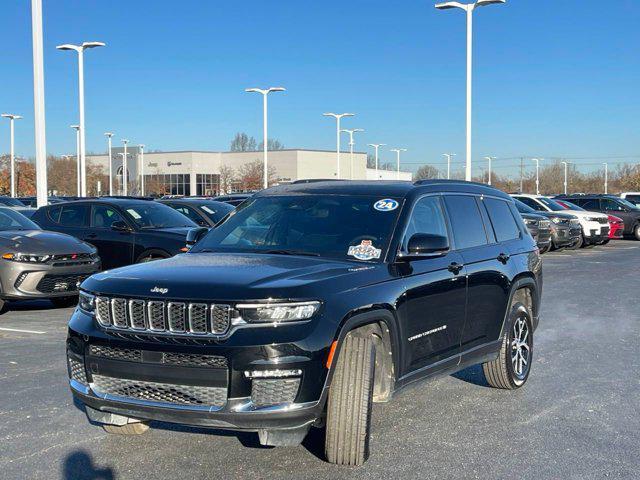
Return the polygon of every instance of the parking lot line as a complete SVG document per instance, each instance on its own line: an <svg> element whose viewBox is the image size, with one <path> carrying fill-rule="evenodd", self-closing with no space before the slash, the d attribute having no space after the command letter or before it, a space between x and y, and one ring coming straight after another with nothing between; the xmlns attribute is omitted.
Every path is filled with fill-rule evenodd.
<svg viewBox="0 0 640 480"><path fill-rule="evenodd" d="M17 329L0 327L0 331L5 331L21 333L41 334L45 334L48 332L31 330L21 329Z"/></svg>

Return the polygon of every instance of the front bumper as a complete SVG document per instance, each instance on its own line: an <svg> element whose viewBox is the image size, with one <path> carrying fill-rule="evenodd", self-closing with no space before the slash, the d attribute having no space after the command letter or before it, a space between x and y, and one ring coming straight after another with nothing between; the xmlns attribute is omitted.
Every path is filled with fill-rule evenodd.
<svg viewBox="0 0 640 480"><path fill-rule="evenodd" d="M262 339L259 345L246 341L250 332L240 331L227 341L200 340L179 342L170 339L139 335L118 335L97 329L88 315L76 309L70 324L67 351L69 360L70 385L73 395L85 405L99 412L114 414L139 420L156 420L188 425L250 431L298 429L309 425L323 416L327 390L326 348L308 347L307 337L312 329L308 324L305 332L299 327L281 327L261 334ZM300 371L299 375L271 379L248 378L244 372L265 370ZM214 363L202 364L202 359L216 359ZM105 355L104 350L119 353ZM173 359L171 363L165 361L167 355Z"/></svg>
<svg viewBox="0 0 640 480"><path fill-rule="evenodd" d="M576 243L580 237L581 233L581 228L573 228L569 226L565 225L554 225L552 231L552 238L553 244L557 247L563 247L572 245Z"/></svg>
<svg viewBox="0 0 640 480"><path fill-rule="evenodd" d="M97 260L83 265L71 265L65 266L45 264L33 264L3 260L3 267L0 271L0 283L2 288L0 295L3 299L26 299L64 297L78 295L78 283L100 270L101 262Z"/></svg>

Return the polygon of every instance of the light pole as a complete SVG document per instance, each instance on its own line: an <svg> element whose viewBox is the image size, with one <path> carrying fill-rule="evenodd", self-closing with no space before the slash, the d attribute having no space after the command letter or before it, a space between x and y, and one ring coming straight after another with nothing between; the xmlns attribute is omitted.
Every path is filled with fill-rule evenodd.
<svg viewBox="0 0 640 480"><path fill-rule="evenodd" d="M378 157L379 152L379 148L382 146L386 146L386 144L368 144L368 146L373 147L375 150L375 172L376 180L380 179L379 178L378 170L379 164L379 155Z"/></svg>
<svg viewBox="0 0 640 480"><path fill-rule="evenodd" d="M453 153L450 154L448 153L444 153L443 156L445 156L447 159L447 179L450 179L450 169L451 159L454 155L455 156L457 155Z"/></svg>
<svg viewBox="0 0 640 480"><path fill-rule="evenodd" d="M123 188L123 196L127 196L128 185L127 162L127 147L129 140L127 139L122 139L124 146L124 152L122 155L123 163L122 161L123 168L122 181L123 185L122 190Z"/></svg>
<svg viewBox="0 0 640 480"><path fill-rule="evenodd" d="M354 144L355 146L354 139L354 133L359 132L364 132L364 129L355 128L357 129L342 129L341 132L349 134L350 142L349 140L350 152L350 179L353 180L353 166Z"/></svg>
<svg viewBox="0 0 640 480"><path fill-rule="evenodd" d="M105 46L105 43L99 42L85 42L80 45L66 44L55 47L60 50L72 50L78 53L78 75L79 86L78 90L79 94L79 115L80 137L80 156L82 197L86 197L87 192L86 181L86 157L85 134L84 90L84 50L92 48Z"/></svg>
<svg viewBox="0 0 640 480"><path fill-rule="evenodd" d="M466 107L466 168L465 181L471 181L471 149L472 127L471 123L472 97L472 59L473 19L473 12L476 7L485 6L496 3L505 3L507 0L477 0L473 3L465 4L454 1L436 4L435 7L442 10L454 8L458 8L466 11L467 27L467 60L466 64L467 72L466 97L467 106Z"/></svg>
<svg viewBox="0 0 640 480"><path fill-rule="evenodd" d="M144 167L144 152L145 144L139 145L140 167L141 165L140 172L140 193L144 198L145 192L144 194L145 188Z"/></svg>
<svg viewBox="0 0 640 480"><path fill-rule="evenodd" d="M77 196L80 197L81 195L81 159L80 161L81 155L80 130L81 130L79 125L70 125L70 127L76 131L76 159L77 181Z"/></svg>
<svg viewBox="0 0 640 480"><path fill-rule="evenodd" d="M608 194L608 163L603 163L603 164L605 168L604 179L604 194Z"/></svg>
<svg viewBox="0 0 640 480"><path fill-rule="evenodd" d="M564 165L564 180L563 184L564 190L564 194L567 195L568 189L568 162L562 160L561 164Z"/></svg>
<svg viewBox="0 0 640 480"><path fill-rule="evenodd" d="M286 91L286 89L282 87L271 87L267 89L249 88L244 91L259 93L263 95L263 138L264 136L263 145L263 188L268 188L268 117L267 113L268 105L267 98L269 93Z"/></svg>
<svg viewBox="0 0 640 480"><path fill-rule="evenodd" d="M330 113L325 113L322 115L336 118L336 124L337 128L336 130L337 152L337 165L336 176L339 180L340 176L340 132L341 130L340 125L342 117L348 117L356 115L352 113L344 113L340 114Z"/></svg>
<svg viewBox="0 0 640 480"><path fill-rule="evenodd" d="M14 139L14 120L23 118L22 116L11 114L4 113L1 116L9 119L10 123L10 187L11 197L16 197L15 172L15 162Z"/></svg>
<svg viewBox="0 0 640 480"><path fill-rule="evenodd" d="M404 148L398 148L396 149L392 149L389 151L394 152L395 152L397 156L397 164L396 179L399 180L400 176L400 156L401 152L405 152L408 150Z"/></svg>
<svg viewBox="0 0 640 480"><path fill-rule="evenodd" d="M110 132L105 132L104 134L108 140L108 144L109 178L109 195L113 197L113 183L112 160L112 138L114 134Z"/></svg>
<svg viewBox="0 0 640 480"><path fill-rule="evenodd" d="M31 0L32 20L32 46L33 68L34 108L34 121L36 168L36 184L37 206L39 208L48 205L47 176L46 153L45 97L44 92L44 68L43 51L42 0Z"/></svg>
<svg viewBox="0 0 640 480"><path fill-rule="evenodd" d="M540 159L536 158L534 158L530 159L536 163L536 195L540 195L539 184L539 163Z"/></svg>
<svg viewBox="0 0 640 480"><path fill-rule="evenodd" d="M491 176L492 170L492 160L496 159L498 157L487 156L483 157L487 160L488 160L488 185L491 186L492 184Z"/></svg>
<svg viewBox="0 0 640 480"><path fill-rule="evenodd" d="M125 174L124 174L126 166L126 158L132 154L128 153L126 155L122 152L118 152L117 155L122 159L123 173L121 180L122 186L121 184L120 193L121 194L126 196L127 192L126 187L126 183L124 182Z"/></svg>

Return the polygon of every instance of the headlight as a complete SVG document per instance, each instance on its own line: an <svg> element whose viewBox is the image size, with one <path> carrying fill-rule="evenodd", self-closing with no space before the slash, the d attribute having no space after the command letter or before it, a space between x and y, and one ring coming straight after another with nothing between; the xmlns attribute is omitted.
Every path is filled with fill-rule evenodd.
<svg viewBox="0 0 640 480"><path fill-rule="evenodd" d="M95 296L85 292L80 291L79 294L79 300L78 304L79 308L89 313L93 313L95 309Z"/></svg>
<svg viewBox="0 0 640 480"><path fill-rule="evenodd" d="M23 253L7 253L2 255L3 259L12 261L28 263L45 263L53 257L50 255L27 254Z"/></svg>
<svg viewBox="0 0 640 480"><path fill-rule="evenodd" d="M308 302L282 303L246 304L240 304L235 307L239 312L242 319L250 323L259 323L263 322L274 323L292 321L297 321L310 319L320 308L320 302L316 301Z"/></svg>
<svg viewBox="0 0 640 480"><path fill-rule="evenodd" d="M525 225L530 226L535 226L538 222L537 220L531 219L524 219Z"/></svg>

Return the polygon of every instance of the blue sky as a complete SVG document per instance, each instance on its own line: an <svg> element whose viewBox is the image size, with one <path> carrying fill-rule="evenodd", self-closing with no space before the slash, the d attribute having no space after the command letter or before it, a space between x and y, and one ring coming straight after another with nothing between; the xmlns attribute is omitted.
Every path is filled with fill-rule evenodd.
<svg viewBox="0 0 640 480"><path fill-rule="evenodd" d="M48 152L57 154L75 151L75 136L69 125L77 122L77 55L54 50L57 44L94 40L106 42L108 47L87 52L85 59L87 151L105 151L104 130L160 150L226 150L235 132L244 131L261 139L261 98L243 92L246 87L284 85L289 91L270 100L270 134L289 147L330 149L335 147L335 123L321 115L324 111L352 111L358 115L343 125L367 129L357 140L358 151L368 143L385 143L410 150L403 156L407 168L415 169L421 163L442 163L442 152L456 152L458 163L464 159L465 21L461 10L435 11L433 1L415 0L296 1L108 0L44 0L45 75ZM604 156L621 156L640 162L640 93L640 5L632 0L605 3L592 0L509 0L507 4L480 9L475 13L474 74L474 161L488 154L506 158L524 155L577 157L576 163L587 171ZM16 148L18 155L33 156L33 123L30 2L13 0L0 4L1 64L0 110L25 115L16 128ZM515 160L500 160L493 165L499 173L515 173ZM0 151L8 151L8 126L0 126ZM394 155L385 150L383 159L391 161Z"/></svg>

